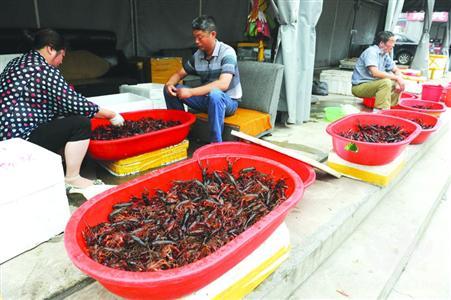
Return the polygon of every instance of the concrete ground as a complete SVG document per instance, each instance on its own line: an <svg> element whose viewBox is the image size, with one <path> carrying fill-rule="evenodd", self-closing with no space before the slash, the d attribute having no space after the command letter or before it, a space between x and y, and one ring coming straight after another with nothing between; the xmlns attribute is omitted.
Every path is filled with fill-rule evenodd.
<svg viewBox="0 0 451 300"><path fill-rule="evenodd" d="M316 182L306 190L303 198L287 217L286 222L289 229L292 248L289 258L266 280L253 292L246 297L251 299L358 298L388 298L396 299L406 297L415 299L430 298L442 299L449 298L449 269L444 268L448 255L449 240L445 230L449 227L449 203L443 196L449 184L451 161L449 154L450 136L449 126L451 113L447 112L442 118L442 128L421 145L409 146L406 152L406 163L402 171L389 186L382 188L347 177L337 179L318 171ZM72 265L65 252L61 235L7 262L0 265L0 296L7 299L118 299L99 284L83 274ZM302 125L279 125L266 140L300 150L305 154L320 160L331 150L331 140L324 130L328 123L324 121L324 107L348 104L365 111L359 100L353 97L332 95L320 98L319 102L312 105L312 120ZM116 178L88 160L82 172L102 178L106 183L117 184L134 177ZM80 195L70 195L71 209L75 209L86 200ZM421 183L427 183L426 188Z"/></svg>

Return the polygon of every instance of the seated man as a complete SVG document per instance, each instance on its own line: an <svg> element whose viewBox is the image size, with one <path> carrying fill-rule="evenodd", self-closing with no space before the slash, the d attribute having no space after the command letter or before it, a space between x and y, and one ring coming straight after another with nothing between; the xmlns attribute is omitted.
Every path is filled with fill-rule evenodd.
<svg viewBox="0 0 451 300"><path fill-rule="evenodd" d="M395 37L393 33L389 31L381 31L376 36L375 45L368 47L360 56L355 66L352 76L352 91L353 95L361 98L366 97L366 98L375 97L375 109L388 109L397 104L400 94L404 89L404 82L401 74L389 54L392 50L395 44Z"/></svg>
<svg viewBox="0 0 451 300"><path fill-rule="evenodd" d="M179 71L172 75L166 84L164 90L165 101L168 109L184 110L183 104L201 112L207 113L210 130L210 142L222 142L222 134L224 126L224 118L234 114L238 106L242 93L237 63L237 59L236 54L233 48L221 42L216 39L217 32L215 22L213 18L209 16L200 16L193 20L192 25L192 33L198 50L194 54L184 65ZM195 88L189 88L177 83L189 74L199 75L201 79L202 85Z"/></svg>

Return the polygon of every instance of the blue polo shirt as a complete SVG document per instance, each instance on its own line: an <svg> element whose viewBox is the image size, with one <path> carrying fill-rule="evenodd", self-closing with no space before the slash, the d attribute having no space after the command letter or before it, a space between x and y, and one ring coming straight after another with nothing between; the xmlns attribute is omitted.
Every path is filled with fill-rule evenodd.
<svg viewBox="0 0 451 300"><path fill-rule="evenodd" d="M357 61L352 76L352 85L356 85L362 83L375 80L376 78L373 77L369 71L368 66L375 66L381 71L388 72L392 71L395 65L392 59L389 54L382 51L376 44L367 48L361 55Z"/></svg>
<svg viewBox="0 0 451 300"><path fill-rule="evenodd" d="M184 65L184 69L188 74L201 76L200 77L202 84L206 84L218 80L221 74L228 73L233 75L231 82L228 88L225 92L228 95L233 99L240 100L242 96L242 91L237 63L237 57L234 49L228 45L216 40L215 47L210 60L206 60L206 53L199 49L193 55Z"/></svg>

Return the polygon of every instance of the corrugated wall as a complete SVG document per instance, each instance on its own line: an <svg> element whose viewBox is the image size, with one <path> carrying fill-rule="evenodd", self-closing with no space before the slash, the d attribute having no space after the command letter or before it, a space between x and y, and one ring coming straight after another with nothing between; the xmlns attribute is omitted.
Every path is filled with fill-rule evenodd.
<svg viewBox="0 0 451 300"><path fill-rule="evenodd" d="M354 1L346 0L328 0L324 2L323 11L316 28L317 30L317 41L315 61L315 67L319 68L339 65L339 59L346 58L348 55L354 10ZM356 17L356 22L355 26L356 32L353 39L353 48L357 48L361 45L370 44L373 42L374 36L377 30L381 28L381 24L384 17L385 8L377 4L362 1Z"/></svg>
<svg viewBox="0 0 451 300"><path fill-rule="evenodd" d="M180 0L133 0L136 4L137 44L137 55L148 55L160 49L184 48L193 46L190 28L190 22L200 11L216 16L219 29L219 39L233 43L245 39L244 32L249 2L242 0ZM109 30L113 31L117 34L118 42L118 48L123 49L128 56L133 56L131 5L130 0L37 0L41 27L94 29ZM340 59L347 57L352 23L354 0L324 0L323 9L317 28L315 67L325 67L338 65ZM36 27L34 0L1 0L0 27L4 28L23 27ZM356 18L357 33L354 37L354 44L370 44L377 29L384 7L363 1Z"/></svg>

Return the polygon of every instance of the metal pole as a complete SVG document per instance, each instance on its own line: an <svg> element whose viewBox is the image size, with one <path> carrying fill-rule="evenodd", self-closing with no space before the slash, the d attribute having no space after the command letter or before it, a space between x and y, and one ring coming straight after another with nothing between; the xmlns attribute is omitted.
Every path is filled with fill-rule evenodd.
<svg viewBox="0 0 451 300"><path fill-rule="evenodd" d="M130 8L131 25L132 43L133 52L134 56L138 56L138 51L137 46L138 42L137 23L136 6L135 0L129 0Z"/></svg>
<svg viewBox="0 0 451 300"><path fill-rule="evenodd" d="M348 47L348 57L350 57L352 45L353 43L353 38L357 31L355 28L356 19L360 6L360 0L354 0L354 7L353 12L354 12L352 24L351 33L350 39Z"/></svg>
<svg viewBox="0 0 451 300"><path fill-rule="evenodd" d="M34 9L36 22L36 27L39 28L41 27L40 20L39 10L38 5L38 0L33 0Z"/></svg>

